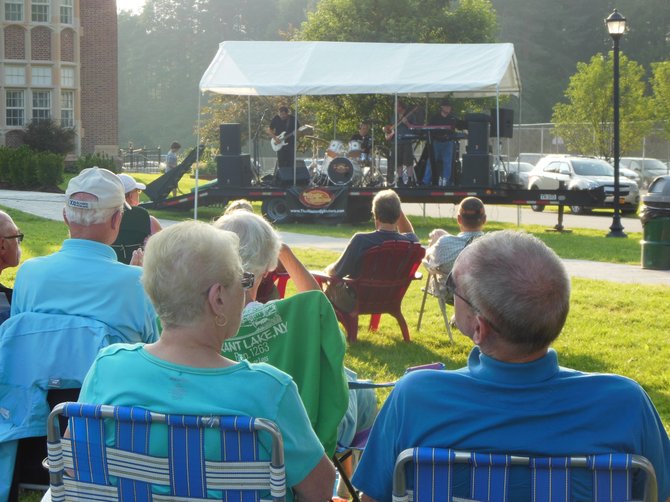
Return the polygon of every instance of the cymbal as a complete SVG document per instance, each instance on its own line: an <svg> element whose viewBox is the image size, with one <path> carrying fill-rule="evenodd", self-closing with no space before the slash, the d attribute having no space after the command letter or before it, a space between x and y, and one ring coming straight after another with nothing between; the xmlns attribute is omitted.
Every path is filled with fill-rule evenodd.
<svg viewBox="0 0 670 502"><path fill-rule="evenodd" d="M306 136L302 136L306 139L314 141L318 141L326 143L328 143L330 142L326 139L321 138L316 136L304 135Z"/></svg>

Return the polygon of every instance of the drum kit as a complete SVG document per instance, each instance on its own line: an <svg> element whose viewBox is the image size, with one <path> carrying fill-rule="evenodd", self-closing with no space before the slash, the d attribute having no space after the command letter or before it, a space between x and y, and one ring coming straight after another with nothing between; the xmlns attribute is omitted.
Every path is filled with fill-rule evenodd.
<svg viewBox="0 0 670 502"><path fill-rule="evenodd" d="M384 183L384 178L377 168L372 156L363 151L361 142L356 140L350 141L346 144L338 140L331 140L328 145L322 163L313 162L311 167L312 175L312 184L316 186L349 186L353 187L366 186L379 186ZM315 146L317 141L326 142L328 141L314 136L306 138L313 140Z"/></svg>

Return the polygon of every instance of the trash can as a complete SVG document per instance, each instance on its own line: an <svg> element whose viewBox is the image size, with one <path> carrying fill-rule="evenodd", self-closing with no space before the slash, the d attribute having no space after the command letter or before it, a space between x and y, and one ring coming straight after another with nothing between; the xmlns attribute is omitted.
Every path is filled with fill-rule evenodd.
<svg viewBox="0 0 670 502"><path fill-rule="evenodd" d="M670 270L670 175L658 177L649 185L648 194L641 198L644 205L640 215L643 228L643 239L641 243L641 256L642 268L660 270Z"/></svg>

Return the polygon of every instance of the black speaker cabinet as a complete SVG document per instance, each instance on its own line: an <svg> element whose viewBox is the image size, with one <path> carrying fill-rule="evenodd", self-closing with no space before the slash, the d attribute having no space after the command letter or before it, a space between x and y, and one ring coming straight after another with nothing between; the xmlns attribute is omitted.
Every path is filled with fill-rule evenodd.
<svg viewBox="0 0 670 502"><path fill-rule="evenodd" d="M239 123L225 123L220 125L220 154L229 156L234 155L241 155L241 131Z"/></svg>
<svg viewBox="0 0 670 502"><path fill-rule="evenodd" d="M509 138L513 138L513 132L514 110L501 108L499 109L500 123L500 137ZM496 109L491 109L491 116L490 137L497 137L497 114Z"/></svg>
<svg viewBox="0 0 670 502"><path fill-rule="evenodd" d="M462 186L472 186L487 187L492 186L492 174L493 156L486 154L482 155L478 154L464 154L462 157L462 171L459 184Z"/></svg>
<svg viewBox="0 0 670 502"><path fill-rule="evenodd" d="M289 186L293 186L294 176L294 170L289 166L277 168L277 181L279 185L284 187ZM307 168L303 164L296 167L296 185L301 186L309 184L310 178Z"/></svg>
<svg viewBox="0 0 670 502"><path fill-rule="evenodd" d="M466 154L488 154L490 121L490 116L485 114L475 113L465 115L465 120L467 121L468 129L468 142L466 148Z"/></svg>
<svg viewBox="0 0 670 502"><path fill-rule="evenodd" d="M218 184L224 186L224 185L233 186L250 186L252 178L251 174L250 157L249 153L244 155L216 155Z"/></svg>

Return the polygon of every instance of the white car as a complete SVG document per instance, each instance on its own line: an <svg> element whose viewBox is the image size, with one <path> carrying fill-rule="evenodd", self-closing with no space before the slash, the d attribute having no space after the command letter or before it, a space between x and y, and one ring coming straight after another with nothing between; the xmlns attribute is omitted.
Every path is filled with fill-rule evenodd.
<svg viewBox="0 0 670 502"><path fill-rule="evenodd" d="M605 193L605 205L612 206L614 199L614 168L607 162L598 158L561 155L547 155L538 161L534 169L529 173L528 188L532 190L552 190L559 189L560 182L564 183L565 190L583 190L604 187ZM637 210L640 198L638 186L636 182L627 178L620 173L619 184L620 206L623 213L633 213ZM575 214L582 214L587 212L591 209L583 206L570 206L571 211ZM536 211L542 211L544 206L533 204L532 209Z"/></svg>

